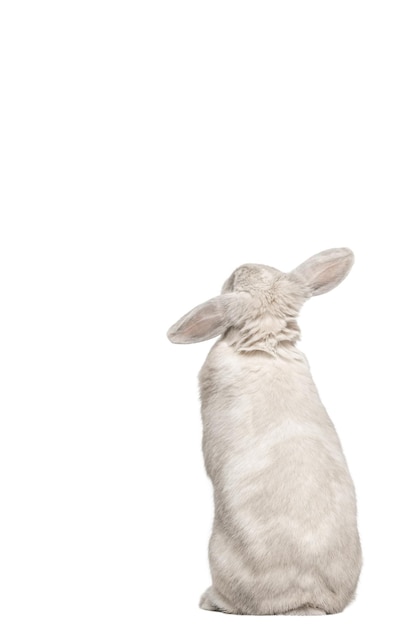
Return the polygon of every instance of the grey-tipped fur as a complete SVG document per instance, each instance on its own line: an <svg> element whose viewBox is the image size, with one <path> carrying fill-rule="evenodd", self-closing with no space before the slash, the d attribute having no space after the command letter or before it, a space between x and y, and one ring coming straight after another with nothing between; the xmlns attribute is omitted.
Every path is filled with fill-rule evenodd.
<svg viewBox="0 0 417 626"><path fill-rule="evenodd" d="M353 264L353 255L347 248L322 251L288 274L264 265L246 265L239 267L225 283L221 295L195 308L170 329L168 336L173 342L188 343L222 335L210 351L199 375L203 421L203 449L206 468L214 489L215 515L209 549L212 584L199 600L201 608L229 613L259 615L268 614L313 615L339 613L354 597L361 568L361 550L356 519L356 504L354 488L336 431L319 397L304 356L295 346L299 335L297 316L306 298L329 291L343 280Z"/></svg>

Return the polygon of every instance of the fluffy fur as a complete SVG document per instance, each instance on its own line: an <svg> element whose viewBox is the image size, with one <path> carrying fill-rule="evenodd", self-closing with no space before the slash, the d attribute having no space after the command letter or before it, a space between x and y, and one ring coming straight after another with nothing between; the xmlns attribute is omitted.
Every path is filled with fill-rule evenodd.
<svg viewBox="0 0 417 626"><path fill-rule="evenodd" d="M299 331L296 319L302 305L310 296L324 293L341 282L352 267L353 256L349 249L331 249L316 255L288 275L265 265L243 265L226 281L221 295L193 309L171 328L168 335L172 342L187 343L222 335L212 348L200 372L200 383L203 425L203 447L206 469L214 487L215 516L209 550L212 584L202 596L200 606L204 609L240 614L322 615L341 612L353 598L361 568L361 548L357 529L355 492L338 437L317 392L305 357L296 347Z"/></svg>

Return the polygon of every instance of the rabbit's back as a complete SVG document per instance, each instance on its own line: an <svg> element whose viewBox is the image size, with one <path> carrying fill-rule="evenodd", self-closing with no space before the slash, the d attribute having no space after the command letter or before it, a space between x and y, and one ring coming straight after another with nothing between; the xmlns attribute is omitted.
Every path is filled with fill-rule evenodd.
<svg viewBox="0 0 417 626"><path fill-rule="evenodd" d="M330 612L341 610L353 595L360 569L360 548L356 524L356 506L354 489L337 434L320 400L303 355L293 347L274 357L260 352L238 354L222 339L212 349L200 373L203 426L203 445L206 467L214 487L215 519L210 546L210 561L214 585L237 612L281 612L290 606L307 604L324 606Z"/></svg>

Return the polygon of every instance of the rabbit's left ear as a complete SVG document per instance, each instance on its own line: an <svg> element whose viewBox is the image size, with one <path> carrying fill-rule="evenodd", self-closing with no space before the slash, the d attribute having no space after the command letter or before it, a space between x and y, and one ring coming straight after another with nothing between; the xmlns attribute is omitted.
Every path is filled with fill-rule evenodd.
<svg viewBox="0 0 417 626"><path fill-rule="evenodd" d="M235 298L234 294L224 294L209 300L193 309L185 315L169 329L167 335L171 342L176 343L192 343L199 342L213 338L225 332L231 322L229 312L231 301Z"/></svg>
<svg viewBox="0 0 417 626"><path fill-rule="evenodd" d="M311 257L290 273L307 286L311 295L319 295L328 292L342 282L349 272L354 262L354 256L351 250L347 248L334 248L319 253Z"/></svg>

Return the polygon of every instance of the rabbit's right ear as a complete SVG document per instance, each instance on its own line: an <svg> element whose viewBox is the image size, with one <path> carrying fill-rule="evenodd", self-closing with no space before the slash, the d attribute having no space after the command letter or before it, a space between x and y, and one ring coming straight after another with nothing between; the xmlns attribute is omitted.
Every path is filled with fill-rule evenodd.
<svg viewBox="0 0 417 626"><path fill-rule="evenodd" d="M295 269L291 274L304 283L307 287L309 291L309 295L318 295L326 293L338 285L348 274L354 262L354 256L351 250L347 248L336 248L323 251L311 257Z"/></svg>
<svg viewBox="0 0 417 626"><path fill-rule="evenodd" d="M213 338L225 332L228 327L232 324L231 318L236 310L236 306L237 294L223 294L209 300L193 309L185 315L169 329L167 335L171 342L176 343L192 343L199 342Z"/></svg>

